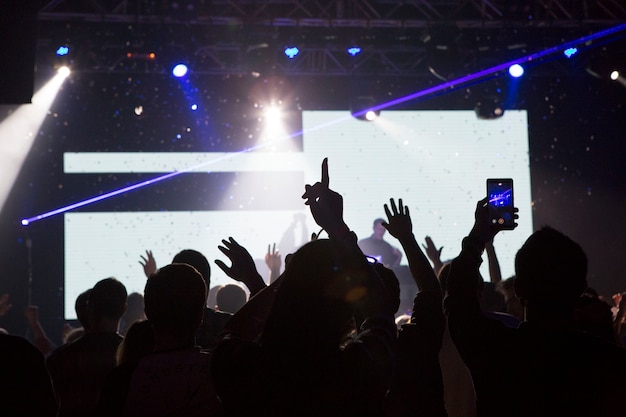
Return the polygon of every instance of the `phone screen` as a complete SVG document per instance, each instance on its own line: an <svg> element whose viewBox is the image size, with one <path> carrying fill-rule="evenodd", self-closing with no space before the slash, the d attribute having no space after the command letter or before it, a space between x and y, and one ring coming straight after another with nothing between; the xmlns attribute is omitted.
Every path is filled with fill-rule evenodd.
<svg viewBox="0 0 626 417"><path fill-rule="evenodd" d="M503 229L510 229L514 228L514 214L513 191L513 179L487 179L487 193L489 201L489 210L491 223Z"/></svg>

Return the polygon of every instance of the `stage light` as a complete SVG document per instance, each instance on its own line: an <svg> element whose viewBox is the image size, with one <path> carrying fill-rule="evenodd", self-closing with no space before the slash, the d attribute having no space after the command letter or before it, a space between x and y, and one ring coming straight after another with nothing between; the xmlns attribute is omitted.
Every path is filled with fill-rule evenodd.
<svg viewBox="0 0 626 417"><path fill-rule="evenodd" d="M497 91L492 94L488 94L483 96L480 100L476 102L474 110L478 119L486 120L490 120L497 119L503 116L505 111L504 107L503 98Z"/></svg>
<svg viewBox="0 0 626 417"><path fill-rule="evenodd" d="M376 105L376 100L371 96L360 96L352 100L350 108L351 115L355 118L359 120L366 121L373 121L379 117L380 113L380 109Z"/></svg>
<svg viewBox="0 0 626 417"><path fill-rule="evenodd" d="M570 58L578 52L578 49L574 47L570 47L570 48L565 49L563 53L568 58Z"/></svg>
<svg viewBox="0 0 626 417"><path fill-rule="evenodd" d="M292 59L300 53L299 49L296 47L286 47L284 51L284 53L288 58Z"/></svg>
<svg viewBox="0 0 626 417"><path fill-rule="evenodd" d="M3 168L3 174L0 178L0 212L2 208L26 157L39 132L41 126L48 114L50 107L68 74L70 69L59 70L56 75L32 96L32 104L25 104L18 107L0 123L0 137L12 139L0 141L0 164Z"/></svg>
<svg viewBox="0 0 626 417"><path fill-rule="evenodd" d="M360 47L356 46L354 46L347 49L347 53L352 56L354 56L358 55L362 51Z"/></svg>
<svg viewBox="0 0 626 417"><path fill-rule="evenodd" d="M69 54L69 47L68 47L64 45L62 46L60 46L56 51L56 55L59 56L64 56L68 54Z"/></svg>
<svg viewBox="0 0 626 417"><path fill-rule="evenodd" d="M191 106L191 110L194 111L196 111L198 109L198 105L196 104L192 104Z"/></svg>
<svg viewBox="0 0 626 417"><path fill-rule="evenodd" d="M368 121L374 121L379 115L380 114L373 110L368 110L365 114L365 119Z"/></svg>
<svg viewBox="0 0 626 417"><path fill-rule="evenodd" d="M620 76L620 72L617 70L612 70L610 74L610 79L614 81L617 80Z"/></svg>
<svg viewBox="0 0 626 417"><path fill-rule="evenodd" d="M64 78L68 77L69 76L71 71L70 71L69 67L65 66L61 66L57 71L60 76Z"/></svg>
<svg viewBox="0 0 626 417"><path fill-rule="evenodd" d="M516 64L509 66L509 73L512 77L517 78L521 77L524 73L524 69L521 65L517 64Z"/></svg>
<svg viewBox="0 0 626 417"><path fill-rule="evenodd" d="M279 107L273 106L269 106L271 107L266 108L264 112L265 117L268 123L274 123L279 122L282 118L282 113Z"/></svg>
<svg viewBox="0 0 626 417"><path fill-rule="evenodd" d="M188 67L184 64L180 63L180 64L175 65L172 71L172 74L176 77L181 78L179 77L183 77L186 75L188 71Z"/></svg>

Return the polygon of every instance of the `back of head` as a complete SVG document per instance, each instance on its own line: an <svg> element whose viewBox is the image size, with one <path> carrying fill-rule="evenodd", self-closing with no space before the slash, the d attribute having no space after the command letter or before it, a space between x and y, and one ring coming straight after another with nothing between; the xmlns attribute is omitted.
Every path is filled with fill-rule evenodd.
<svg viewBox="0 0 626 417"><path fill-rule="evenodd" d="M206 288L210 288L210 278L211 274L210 265L207 259L203 254L198 251L191 249L186 249L181 251L173 257L172 263L182 263L190 265L196 269L201 275L205 283Z"/></svg>
<svg viewBox="0 0 626 417"><path fill-rule="evenodd" d="M351 323L355 303L365 295L367 288L363 281L364 277L354 269L354 256L347 252L345 248L335 241L324 239L319 239L302 246L293 256L282 277L282 281L278 287L275 299L263 333L262 344L275 351L285 349L293 353L289 346L297 344L300 348L320 353L325 349L337 346L348 329L347 324Z"/></svg>
<svg viewBox="0 0 626 417"><path fill-rule="evenodd" d="M201 323L205 305L207 289L200 273L193 267L187 264L178 264L174 263L161 268L147 280L144 292L145 313L157 333L162 332L178 335L194 334Z"/></svg>
<svg viewBox="0 0 626 417"><path fill-rule="evenodd" d="M516 273L515 286L516 292L519 298L525 300L530 304L534 304L547 308L558 308L565 307L572 308L587 286L586 278L587 270L587 258L581 247L575 242L560 232L549 227L545 227L530 236L518 252L515 259L515 269Z"/></svg>
<svg viewBox="0 0 626 417"><path fill-rule="evenodd" d="M91 293L91 289L89 289L78 295L75 301L75 310L77 317L77 319L85 329L89 328L88 318L89 318L88 310L89 312L89 306L88 302L90 293Z"/></svg>
<svg viewBox="0 0 626 417"><path fill-rule="evenodd" d="M217 291L216 298L216 304L218 309L225 312L234 313L246 303L247 299L246 292L239 285L229 284L222 287Z"/></svg>
<svg viewBox="0 0 626 417"><path fill-rule="evenodd" d="M376 218L373 222L372 227L377 227L375 226L379 225L386 221L385 220L381 218Z"/></svg>
<svg viewBox="0 0 626 417"><path fill-rule="evenodd" d="M127 299L127 292L125 287L121 282L116 279L111 277L100 281L90 290L88 301L89 309L91 316L96 320L104 318L115 320L119 320L125 312Z"/></svg>

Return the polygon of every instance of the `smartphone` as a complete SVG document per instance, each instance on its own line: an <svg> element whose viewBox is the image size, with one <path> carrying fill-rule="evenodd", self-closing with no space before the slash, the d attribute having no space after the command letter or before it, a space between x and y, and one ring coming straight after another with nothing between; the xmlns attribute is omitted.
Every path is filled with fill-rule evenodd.
<svg viewBox="0 0 626 417"><path fill-rule="evenodd" d="M489 214L491 223L501 229L506 230L514 229L515 225L514 218L513 179L487 179L487 190Z"/></svg>

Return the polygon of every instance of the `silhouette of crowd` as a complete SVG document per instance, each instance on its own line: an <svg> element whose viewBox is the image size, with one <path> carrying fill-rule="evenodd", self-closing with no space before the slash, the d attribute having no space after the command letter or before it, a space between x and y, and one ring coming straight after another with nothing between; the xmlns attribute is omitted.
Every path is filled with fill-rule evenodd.
<svg viewBox="0 0 626 417"><path fill-rule="evenodd" d="M150 249L139 259L147 279L144 292L127 294L124 284L112 277L103 279L76 297L75 309L81 328L65 327L62 346L55 346L41 326L37 306L29 306L25 312L32 340L0 333L0 404L2 416L59 417L257 416L504 417L605 417L626 416L623 400L626 390L626 296L615 294L610 305L587 285L587 258L582 248L565 234L547 226L530 235L515 257L515 276L503 280L493 242L498 233L507 233L489 221L487 198L477 202L472 229L462 241L460 254L449 262L441 261L441 251L429 236L421 246L414 235L414 221L403 199L391 199L381 207L387 217L374 220L372 237L360 240L343 219L343 196L330 188L328 161L323 160L320 181L305 186L304 203L327 238L314 234L311 241L285 257L269 246L265 259L271 274L264 280L249 252L231 236L217 246L227 260L216 260L214 264L237 283L211 288L211 265L203 254L193 249L182 249L168 265L159 267ZM393 268L405 258L416 288L410 313L399 311L401 288ZM7 294L0 296L0 318L12 307ZM484 254L489 266L489 279L485 282L479 271ZM401 250L382 240L385 231L398 241Z"/></svg>

